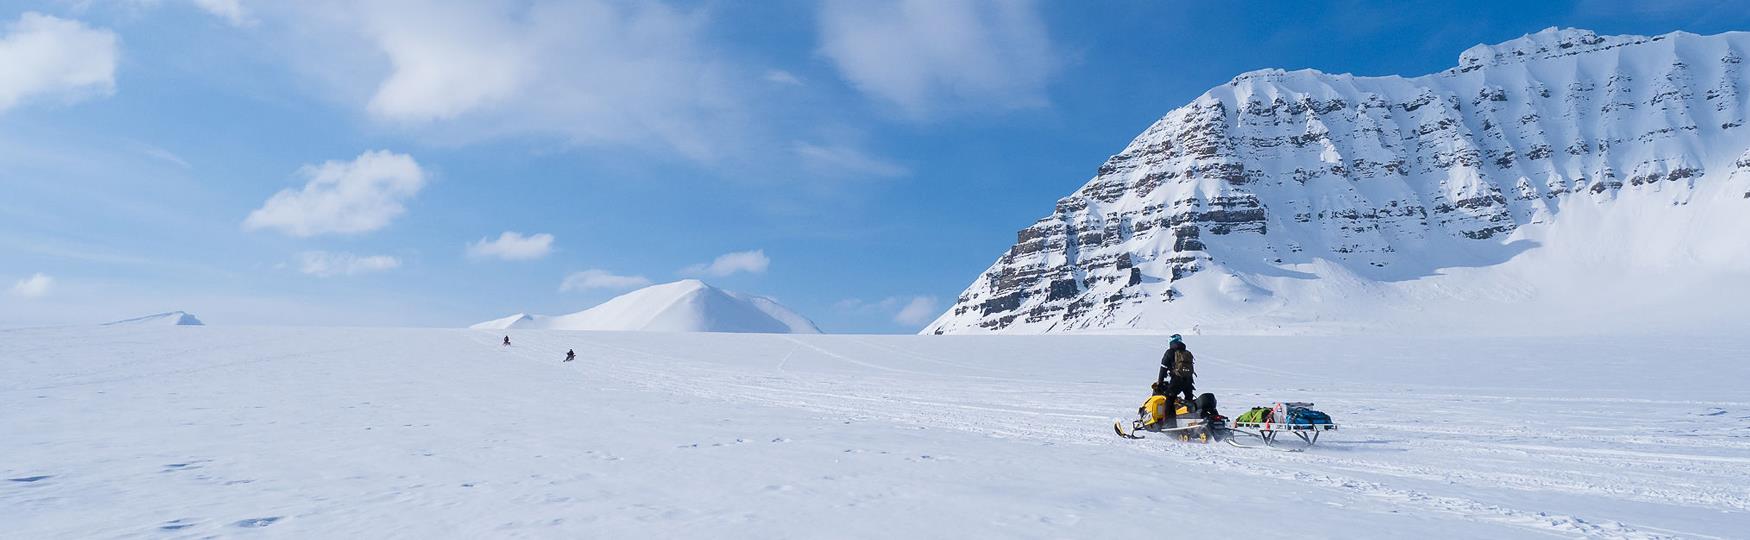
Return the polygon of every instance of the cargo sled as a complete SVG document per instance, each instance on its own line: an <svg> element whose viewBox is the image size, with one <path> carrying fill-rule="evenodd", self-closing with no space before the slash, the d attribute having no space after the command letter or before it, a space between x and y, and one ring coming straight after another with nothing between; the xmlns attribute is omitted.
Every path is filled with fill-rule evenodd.
<svg viewBox="0 0 1750 540"><path fill-rule="evenodd" d="M1228 433L1225 439L1229 444L1239 447L1262 447L1275 448L1282 434L1286 433L1301 440L1304 444L1291 450L1297 451L1315 445L1323 432L1336 431L1338 427L1325 413L1312 409L1313 403L1305 402L1280 402L1267 407L1256 407L1239 416L1227 428ZM1238 442L1243 438L1247 443Z"/></svg>

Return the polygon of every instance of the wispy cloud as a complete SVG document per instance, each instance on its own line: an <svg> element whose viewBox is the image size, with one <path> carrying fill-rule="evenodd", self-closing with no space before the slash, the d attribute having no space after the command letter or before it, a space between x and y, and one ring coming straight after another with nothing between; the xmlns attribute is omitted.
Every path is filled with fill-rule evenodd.
<svg viewBox="0 0 1750 540"><path fill-rule="evenodd" d="M872 302L854 298L845 299L835 303L833 307L835 311L850 313L879 314L890 317L896 323L909 326L919 326L932 320L939 314L938 301L934 296L895 296Z"/></svg>
<svg viewBox="0 0 1750 540"><path fill-rule="evenodd" d="M560 286L559 291L564 292L579 291L593 289L629 289L647 286L651 284L650 280L642 276L617 275L605 270L592 269L573 273L565 277Z"/></svg>
<svg viewBox="0 0 1750 540"><path fill-rule="evenodd" d="M799 86L804 83L795 75L788 71L776 69L772 69L765 72L763 79L771 83L783 85Z"/></svg>
<svg viewBox="0 0 1750 540"><path fill-rule="evenodd" d="M37 298L45 296L51 291L55 279L42 273L35 273L30 277L17 281L10 290L11 295L26 298Z"/></svg>
<svg viewBox="0 0 1750 540"><path fill-rule="evenodd" d="M896 163L871 156L858 149L847 146L824 146L799 142L794 147L794 151L803 167L816 174L856 176L899 177L910 173L909 169Z"/></svg>
<svg viewBox="0 0 1750 540"><path fill-rule="evenodd" d="M191 168L190 164L180 156L166 149L148 144L136 142L133 142L128 145L141 154L154 159L185 169Z"/></svg>
<svg viewBox="0 0 1750 540"><path fill-rule="evenodd" d="M466 252L470 257L481 258L493 257L505 260L532 260L541 258L551 253L554 236L546 233L539 233L526 236L514 231L505 231L495 240L482 239L468 244Z"/></svg>
<svg viewBox="0 0 1750 540"><path fill-rule="evenodd" d="M869 96L896 105L918 118L948 107L977 107L1020 108L1046 105L1045 87L1060 63L1035 4L1024 0L902 0L895 2L870 2L858 0L832 0L823 5L819 18L820 52L834 63L844 79Z"/></svg>
<svg viewBox="0 0 1750 540"><path fill-rule="evenodd" d="M306 237L322 234L356 234L380 229L406 211L402 201L416 195L424 185L425 174L411 156L384 151L369 151L350 162L329 161L317 166L305 166L300 173L310 179L301 190L285 189L274 195L245 219L243 225L246 230L274 229L291 236Z"/></svg>
<svg viewBox="0 0 1750 540"><path fill-rule="evenodd" d="M438 137L469 139L527 135L557 136L575 144L652 144L696 160L713 160L739 135L754 125L748 118L753 99L744 89L757 81L760 71L736 66L722 44L706 42L710 9L682 9L660 1L538 0L511 2L440 0L422 2L313 0L262 5L255 9L296 20L296 26L325 39L313 46L304 40L285 46L302 67L316 71L311 78L333 84L345 99L363 99L362 109L371 119Z"/></svg>
<svg viewBox="0 0 1750 540"><path fill-rule="evenodd" d="M753 273L762 273L768 268L770 260L761 249L748 251L726 253L717 257L711 263L702 263L689 266L680 271L680 275L697 276L713 276L722 277L742 272Z"/></svg>
<svg viewBox="0 0 1750 540"><path fill-rule="evenodd" d="M250 26L253 22L239 0L193 0L194 4L201 9L226 21L233 26Z"/></svg>
<svg viewBox="0 0 1750 540"><path fill-rule="evenodd" d="M916 296L909 300L894 316L893 320L899 324L916 326L929 322L939 314L936 298L929 296Z"/></svg>
<svg viewBox="0 0 1750 540"><path fill-rule="evenodd" d="M349 253L317 251L300 253L298 270L309 275L320 277L346 276L386 271L399 267L401 263L397 258L385 255L360 256Z"/></svg>
<svg viewBox="0 0 1750 540"><path fill-rule="evenodd" d="M5 111L28 99L39 96L55 96L69 101L93 95L108 95L114 92L116 67L119 54L118 37L110 30L92 28L78 21L63 19L34 12L25 12L15 21L6 24L0 34L0 76L0 113Z"/></svg>

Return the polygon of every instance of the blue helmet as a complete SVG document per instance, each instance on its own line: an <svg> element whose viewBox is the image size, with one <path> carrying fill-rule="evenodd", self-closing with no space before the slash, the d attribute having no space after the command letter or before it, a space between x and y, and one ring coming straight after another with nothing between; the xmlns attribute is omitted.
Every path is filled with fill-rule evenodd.
<svg viewBox="0 0 1750 540"><path fill-rule="evenodd" d="M1181 343L1183 340L1181 334L1172 334L1170 338L1169 344L1177 343Z"/></svg>

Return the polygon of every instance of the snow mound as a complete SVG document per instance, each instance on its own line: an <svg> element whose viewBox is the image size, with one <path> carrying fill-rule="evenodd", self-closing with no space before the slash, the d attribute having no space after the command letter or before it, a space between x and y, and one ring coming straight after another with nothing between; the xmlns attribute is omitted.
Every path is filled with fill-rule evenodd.
<svg viewBox="0 0 1750 540"><path fill-rule="evenodd" d="M517 313L517 314L502 318L474 324L468 327L471 329L505 329L524 326L538 320L537 317L523 313Z"/></svg>
<svg viewBox="0 0 1750 540"><path fill-rule="evenodd" d="M101 326L204 326L203 322L191 314L181 311L172 311L106 323Z"/></svg>
<svg viewBox="0 0 1750 540"><path fill-rule="evenodd" d="M618 296L590 309L566 315L546 316L518 314L469 326L475 329L538 329L616 331L768 333L817 334L821 331L807 318L768 298L720 289L698 280L690 279L650 286Z"/></svg>

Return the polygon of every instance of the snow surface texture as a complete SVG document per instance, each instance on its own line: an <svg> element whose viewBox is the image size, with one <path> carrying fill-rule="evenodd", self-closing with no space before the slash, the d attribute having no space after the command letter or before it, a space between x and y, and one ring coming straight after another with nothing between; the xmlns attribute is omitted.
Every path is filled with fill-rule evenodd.
<svg viewBox="0 0 1750 540"><path fill-rule="evenodd" d="M472 325L472 329L540 329L618 331L770 333L816 334L821 332L811 321L768 298L719 289L697 280L689 279L646 287L611 299L595 307L569 315L551 316L520 314Z"/></svg>
<svg viewBox="0 0 1750 540"><path fill-rule="evenodd" d="M174 311L106 323L102 326L160 325L167 326L201 326L204 324L199 319L192 315L181 311Z"/></svg>
<svg viewBox="0 0 1750 540"><path fill-rule="evenodd" d="M499 330L164 327L88 327L0 331L0 536L22 538L200 537L263 534L292 538L585 537L618 538L1144 538L1575 538L1742 537L1750 527L1750 363L1750 337L1620 340L1269 337L1194 337L1202 390L1216 393L1229 416L1271 401L1313 400L1343 426L1312 451L1287 453L1112 436L1111 418L1133 415L1153 377L1161 339L1138 336L880 336L612 333L510 330L515 346L499 346Z"/></svg>
<svg viewBox="0 0 1750 540"><path fill-rule="evenodd" d="M1599 36L1585 30L1551 29L1504 43L1466 50L1453 70L1412 78L1269 70L1245 73L1165 116L1105 163L1085 186L1058 202L1053 213L1019 232L1015 243L925 333L1110 331L1303 334L1362 333L1577 335L1741 331L1750 285L1750 126L1746 126L1750 78L1744 67L1750 33Z"/></svg>

